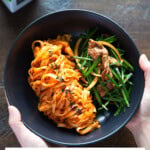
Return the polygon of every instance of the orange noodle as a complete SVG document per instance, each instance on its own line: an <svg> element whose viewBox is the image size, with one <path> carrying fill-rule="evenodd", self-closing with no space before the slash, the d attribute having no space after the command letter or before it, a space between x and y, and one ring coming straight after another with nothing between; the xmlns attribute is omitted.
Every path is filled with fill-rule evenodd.
<svg viewBox="0 0 150 150"><path fill-rule="evenodd" d="M28 78L28 82L39 98L38 111L42 112L56 123L58 127L63 127L71 129L75 128L77 132L83 135L90 132L95 129L101 127L96 119L96 109L92 102L92 98L89 90L94 84L87 88L85 88L81 85L79 81L82 76L80 72L76 67L75 62L71 60L68 56L73 56L74 54L69 44L69 36L65 35L66 36L59 36L55 39L46 41L42 41L38 40L33 42L32 46L34 57L33 61L31 63L31 67L28 71L29 76Z"/></svg>

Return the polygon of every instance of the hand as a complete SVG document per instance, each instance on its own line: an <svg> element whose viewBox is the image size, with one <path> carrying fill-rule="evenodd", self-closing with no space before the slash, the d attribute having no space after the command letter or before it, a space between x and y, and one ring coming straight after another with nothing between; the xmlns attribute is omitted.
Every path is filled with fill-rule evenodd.
<svg viewBox="0 0 150 150"><path fill-rule="evenodd" d="M147 58L144 54L140 56L139 63L139 64L141 68L144 72L145 80L145 86L143 95L142 99L141 104L137 112L130 122L125 126L134 134L135 140L138 146L143 146L147 148L148 149L150 149L150 60L149 62Z"/></svg>
<svg viewBox="0 0 150 150"><path fill-rule="evenodd" d="M27 128L25 126L21 120L21 115L17 108L13 106L9 105L8 104L9 116L9 124L16 136L18 140L22 147L48 147L44 140L33 133Z"/></svg>

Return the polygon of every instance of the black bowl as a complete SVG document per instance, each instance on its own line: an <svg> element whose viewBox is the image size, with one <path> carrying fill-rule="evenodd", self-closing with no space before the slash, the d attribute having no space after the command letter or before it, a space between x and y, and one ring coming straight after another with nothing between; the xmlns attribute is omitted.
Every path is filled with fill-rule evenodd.
<svg viewBox="0 0 150 150"><path fill-rule="evenodd" d="M143 92L144 82L144 77L143 73L139 67L138 63L139 57L139 52L131 39L127 33L117 24L108 18L97 13L83 10L64 10L66 11L56 12L45 16L40 18L33 22L29 25L20 33L15 41L12 46L7 60L5 68L4 79L5 87L8 99L11 105L16 106L20 111L22 115L22 119L25 125L32 131L46 140L57 144L72 145L76 146L88 144L100 141L110 136L115 133L125 125L129 121L136 111L140 103ZM126 111L121 113L119 116L115 117L113 115L103 114L96 116L101 120L102 118L102 127L86 135L82 136L78 134L73 130L58 128L56 126L51 120L49 120L40 113L39 113L37 109L38 99L28 84L27 78L28 76L28 70L30 66L31 61L33 57L31 46L31 44L33 41L38 39L45 40L51 37L56 37L56 35L63 33L70 33L74 35L77 35L84 32L86 29L96 25L98 25L102 33L114 34L118 37L121 48L125 50L125 58L133 65L135 69L134 73L133 82L134 86L130 98L130 107L126 109Z"/></svg>

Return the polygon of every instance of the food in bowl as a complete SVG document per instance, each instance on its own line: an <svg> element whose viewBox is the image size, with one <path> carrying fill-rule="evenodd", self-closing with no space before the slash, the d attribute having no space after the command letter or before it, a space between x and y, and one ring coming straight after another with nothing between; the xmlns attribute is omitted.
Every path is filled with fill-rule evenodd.
<svg viewBox="0 0 150 150"><path fill-rule="evenodd" d="M106 139L118 131L127 124L129 120L133 117L140 103L143 94L144 84L144 75L138 64L140 54L134 43L128 34L117 24L110 19L100 14L93 12L85 10L65 10L46 15L40 18L33 22L24 29L18 36L14 42L9 53L5 67L4 80L5 87L7 96L10 104L16 106L21 112L22 120L27 127L33 132L39 136L50 142L58 144L76 146L86 145L95 143ZM121 56L122 60L124 58L132 64L134 68L132 80L130 77L130 81L132 81L133 85L129 100L130 107L125 106L126 110L124 113L124 107L117 117L114 115L117 110L116 106L113 107L112 102L107 105L108 111L99 109L101 107L97 101L94 93L93 88L89 91L92 97L93 103L96 107L97 111L96 115L96 119L101 123L101 127L83 136L74 131L75 129L58 128L54 122L50 119L49 119L37 110L38 103L38 99L34 92L31 88L28 83L28 71L31 65L31 61L33 60L33 54L31 48L32 42L38 39L42 40L46 40L50 38L55 39L58 35L62 35L65 33L73 35L69 44L73 51L75 43L78 39L80 34L85 33L86 28L97 26L99 27L99 33L98 31L90 38L96 41L97 35L107 34L108 36L116 35L118 41L110 43L117 48L123 49L124 53L123 57ZM78 56L72 56L75 57L81 57L81 51L83 43L86 38L84 38L85 34L81 36L82 40L79 46ZM111 53L108 47L106 47L110 55ZM103 98L101 98L104 104L106 100ZM86 67L90 62L88 61L84 67ZM83 60L78 58L81 64ZM63 18L63 21L60 21L60 18ZM123 53L120 50L119 52L121 54ZM87 86L83 84L84 87L89 87ZM122 103L117 102L118 104Z"/></svg>
<svg viewBox="0 0 150 150"><path fill-rule="evenodd" d="M78 37L74 46L73 44L74 38L67 34L62 35L58 35L56 39L50 39L46 41L37 40L32 43L32 48L34 56L34 59L31 63L31 67L28 72L29 74L28 82L39 98L38 110L51 119L56 122L58 127L63 127L71 129L75 128L77 132L83 135L88 133L101 126L96 118L96 112L104 110L110 111L111 107L115 107L115 112L113 112L116 117L119 113L127 107L129 107L129 97L131 92L132 86L131 78L133 74L132 72L134 68L127 60L123 59L123 50L120 49L115 35L111 36L104 34L98 35L98 28L90 29ZM117 48L113 46L117 44Z"/></svg>

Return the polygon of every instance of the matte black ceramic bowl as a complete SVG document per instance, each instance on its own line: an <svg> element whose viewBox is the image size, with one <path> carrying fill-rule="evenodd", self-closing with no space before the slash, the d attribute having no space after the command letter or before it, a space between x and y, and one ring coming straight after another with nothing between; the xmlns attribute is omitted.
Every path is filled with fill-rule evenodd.
<svg viewBox="0 0 150 150"><path fill-rule="evenodd" d="M12 46L6 64L4 78L6 91L10 104L14 105L20 110L22 115L22 119L24 123L29 129L35 133L48 141L53 142L59 144L72 145L83 145L92 143L97 142L106 138L117 132L120 129L129 121L134 114L138 107L143 93L144 82L144 78L143 73L140 69L138 63L139 53L135 45L129 36L119 25L115 23L111 20L99 14L93 12L82 10L68 10L59 12L49 14L36 20L29 25L20 33L15 41ZM88 28L95 25L98 25L102 33L114 34L118 37L121 48L125 50L125 58L133 65L135 69L134 73L133 82L134 86L130 98L130 107L126 109L126 111L121 113L119 116L115 117L112 115L102 114L97 116L102 122L102 127L86 135L82 136L78 134L73 130L70 130L61 128L57 128L55 124L50 120L49 120L40 113L39 113L37 109L38 99L28 84L27 80L28 74L28 70L30 66L31 61L33 57L31 46L31 44L33 41L38 39L45 40L51 37L55 37L59 34L64 33L70 33L74 35L77 35L84 32Z"/></svg>

